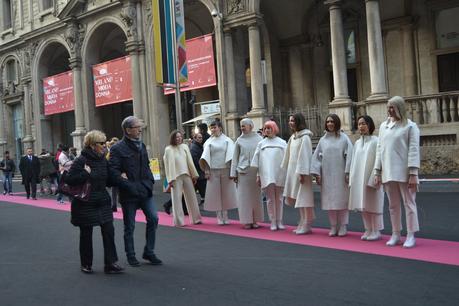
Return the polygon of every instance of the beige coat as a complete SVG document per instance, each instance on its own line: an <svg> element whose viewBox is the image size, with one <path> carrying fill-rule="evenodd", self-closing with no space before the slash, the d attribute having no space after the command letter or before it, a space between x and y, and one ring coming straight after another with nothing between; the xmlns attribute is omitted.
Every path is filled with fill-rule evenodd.
<svg viewBox="0 0 459 306"><path fill-rule="evenodd" d="M200 177L194 165L190 151L187 145L181 144L177 146L170 145L166 147L163 159L165 167L166 177L169 182L171 182L181 175L185 174L193 178Z"/></svg>
<svg viewBox="0 0 459 306"><path fill-rule="evenodd" d="M292 205L294 202L296 208L301 207L314 207L314 200L312 186L312 181L310 175L310 171L312 151L312 145L310 137L312 136L312 132L306 129L304 129L291 136L288 142L284 157L282 163L282 167L287 171L283 197L285 197L288 205ZM305 181L302 185L300 181L300 175L305 175Z"/></svg>
<svg viewBox="0 0 459 306"><path fill-rule="evenodd" d="M376 151L378 140L377 136L363 136L356 141L353 150L353 156L350 169L349 180L350 193L349 200L349 210L354 210L380 214L383 212L384 198L383 190L379 185L378 189L374 184L374 167L376 155Z"/></svg>

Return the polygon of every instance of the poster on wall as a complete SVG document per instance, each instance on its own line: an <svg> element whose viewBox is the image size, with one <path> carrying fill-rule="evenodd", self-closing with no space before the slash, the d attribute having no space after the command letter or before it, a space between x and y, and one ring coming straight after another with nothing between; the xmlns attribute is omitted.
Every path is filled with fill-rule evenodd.
<svg viewBox="0 0 459 306"><path fill-rule="evenodd" d="M201 36L186 41L186 55L188 71L188 81L181 84L181 92L213 86L217 84L215 68L213 45L213 39L212 34ZM170 94L175 92L174 89L169 88L165 88L165 95Z"/></svg>
<svg viewBox="0 0 459 306"><path fill-rule="evenodd" d="M118 103L126 101L132 100L132 91L131 62L131 58L128 56L102 63L92 66L93 71L94 87L95 101L96 107Z"/></svg>
<svg viewBox="0 0 459 306"><path fill-rule="evenodd" d="M45 78L43 80L44 104L44 114L47 115L62 113L74 110L74 103L73 80L73 75L71 70L66 72Z"/></svg>

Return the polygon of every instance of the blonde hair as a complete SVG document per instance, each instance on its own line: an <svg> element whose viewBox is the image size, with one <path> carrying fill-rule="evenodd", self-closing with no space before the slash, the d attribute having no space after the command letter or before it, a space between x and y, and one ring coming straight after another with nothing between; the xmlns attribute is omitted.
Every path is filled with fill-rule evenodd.
<svg viewBox="0 0 459 306"><path fill-rule="evenodd" d="M395 96L388 100L388 106L393 106L397 116L399 118L403 125L407 124L407 115L405 101L402 97L398 96Z"/></svg>
<svg viewBox="0 0 459 306"><path fill-rule="evenodd" d="M102 131L96 130L91 130L85 135L84 140L84 146L86 147L90 147L93 145L94 145L99 142L106 142L106 135Z"/></svg>

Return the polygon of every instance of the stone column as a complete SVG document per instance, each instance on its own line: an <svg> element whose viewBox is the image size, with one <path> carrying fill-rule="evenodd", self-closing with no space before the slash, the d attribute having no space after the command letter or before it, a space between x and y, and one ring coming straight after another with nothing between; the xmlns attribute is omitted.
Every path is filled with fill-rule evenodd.
<svg viewBox="0 0 459 306"><path fill-rule="evenodd" d="M73 81L74 101L75 130L70 134L73 138L73 146L80 152L83 148L83 140L86 133L85 123L84 117L82 87L82 71L81 58L74 57L69 59L70 63L70 67L72 70Z"/></svg>
<svg viewBox="0 0 459 306"><path fill-rule="evenodd" d="M3 102L1 98L1 91L0 93L0 151L0 156L4 157L3 156L3 154L4 148L3 150L3 145L6 144L5 129L4 106L5 107Z"/></svg>
<svg viewBox="0 0 459 306"><path fill-rule="evenodd" d="M368 99L382 99L387 98L387 90L384 58L382 34L381 29L381 22L379 8L379 0L366 0L366 11L367 29L368 43L369 65L370 72L371 94Z"/></svg>
<svg viewBox="0 0 459 306"><path fill-rule="evenodd" d="M249 51L250 63L251 85L251 89L252 107L251 111L247 114L254 122L256 129L263 127L264 117L266 112L265 107L264 94L264 90L262 77L261 58L261 52L260 33L258 24L254 22L248 25L249 39Z"/></svg>
<svg viewBox="0 0 459 306"><path fill-rule="evenodd" d="M234 62L233 38L231 29L225 29L224 32L225 44L226 58L226 62L227 70L226 68L227 80L228 106L228 110L226 118L227 120L227 132L229 137L233 138L233 139L237 137L239 121L237 101L236 86L236 82Z"/></svg>
<svg viewBox="0 0 459 306"><path fill-rule="evenodd" d="M33 140L31 127L32 121L32 104L30 98L30 90L31 80L30 76L22 78L24 96L23 99L24 122L24 138L22 139L24 150L24 153L27 148L33 147L34 138ZM37 151L40 148L36 148Z"/></svg>
<svg viewBox="0 0 459 306"><path fill-rule="evenodd" d="M302 61L301 50L299 46L290 46L288 50L289 63L290 79L290 87L292 100L292 104L295 108L300 109L304 106L303 67Z"/></svg>
<svg viewBox="0 0 459 306"><path fill-rule="evenodd" d="M337 114L341 120L341 126L343 130L348 131L352 130L352 122L353 118L352 111L352 102L349 98L348 91L346 54L345 49L342 18L341 7L342 0L328 0L323 3L329 6L331 39L332 60L334 88L334 99L329 105L329 112Z"/></svg>
<svg viewBox="0 0 459 306"><path fill-rule="evenodd" d="M132 82L133 109L134 115L143 121L145 119L143 110L142 101L141 81L140 76L139 56L138 49L138 45L136 41L128 41L126 44L127 52L129 53L131 60Z"/></svg>
<svg viewBox="0 0 459 306"><path fill-rule="evenodd" d="M329 0L324 3L329 6L331 39L332 61L334 88L334 98L333 102L349 101L347 78L347 70L345 46L344 40L343 27L341 8L341 0Z"/></svg>
<svg viewBox="0 0 459 306"><path fill-rule="evenodd" d="M405 96L412 96L418 94L417 89L417 76L415 62L415 55L413 33L413 24L402 25L403 56L403 62L404 82Z"/></svg>

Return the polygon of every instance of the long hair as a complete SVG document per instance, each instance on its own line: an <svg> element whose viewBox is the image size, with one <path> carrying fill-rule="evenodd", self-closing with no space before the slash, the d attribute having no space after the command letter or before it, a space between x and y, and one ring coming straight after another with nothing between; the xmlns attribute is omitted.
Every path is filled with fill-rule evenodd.
<svg viewBox="0 0 459 306"><path fill-rule="evenodd" d="M303 114L298 112L299 113L292 114L289 116L293 117L295 124L295 132L300 131L304 129L306 129L306 122L305 118Z"/></svg>
<svg viewBox="0 0 459 306"><path fill-rule="evenodd" d="M363 119L367 125L369 129L369 135L373 135L373 133L375 129L375 125L373 120L370 116L366 115L362 115L357 118L357 125L359 120L360 122L360 119Z"/></svg>
<svg viewBox="0 0 459 306"><path fill-rule="evenodd" d="M340 133L341 127L341 121L338 115L334 114L330 114L326 116L325 125L325 130L329 132L330 132L327 127L327 122L326 122L328 118L332 118L334 122L334 132L337 137Z"/></svg>
<svg viewBox="0 0 459 306"><path fill-rule="evenodd" d="M170 135L169 138L169 144L173 146L177 146L178 144L176 140L176 138L177 134L181 134L183 138L183 133L181 131L177 130L173 130Z"/></svg>
<svg viewBox="0 0 459 306"><path fill-rule="evenodd" d="M397 116L399 118L403 125L407 125L407 115L405 101L402 97L398 96L395 96L388 100L388 106L393 106Z"/></svg>

